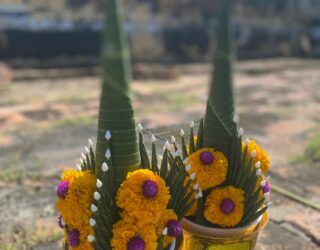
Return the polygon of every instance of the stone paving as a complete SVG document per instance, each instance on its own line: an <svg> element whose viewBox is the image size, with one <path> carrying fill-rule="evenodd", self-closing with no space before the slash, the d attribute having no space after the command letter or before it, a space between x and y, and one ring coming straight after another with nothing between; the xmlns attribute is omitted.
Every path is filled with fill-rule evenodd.
<svg viewBox="0 0 320 250"><path fill-rule="evenodd" d="M32 81L20 80L14 81L9 91L0 91L0 249L41 249L48 250L59 249L62 233L56 225L56 217L54 189L61 171L67 166L74 166L88 138L95 136L100 81L98 77L56 78L48 79L44 77ZM240 123L248 136L256 138L270 153L273 162L270 178L271 183L301 196L315 203L320 203L319 162L313 162L303 155L308 141L319 133L320 91L320 61L280 60L251 61L238 63L235 71L237 111L241 119ZM190 120L197 120L204 114L208 78L206 65L193 65L174 66L178 77L170 80L138 80L134 82L136 117L147 128L157 128L145 130L146 140L153 132L161 138L170 138L171 134L177 134L181 124L188 124ZM284 249L303 250L320 249L320 212L282 195L272 192L273 205L270 210L270 221L267 228L261 233L256 250L276 250Z"/></svg>

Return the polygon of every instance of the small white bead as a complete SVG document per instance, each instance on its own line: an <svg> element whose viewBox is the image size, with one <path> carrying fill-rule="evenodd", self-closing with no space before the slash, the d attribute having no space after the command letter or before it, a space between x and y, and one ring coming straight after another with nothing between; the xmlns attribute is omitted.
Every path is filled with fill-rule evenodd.
<svg viewBox="0 0 320 250"><path fill-rule="evenodd" d="M94 227L96 225L96 221L92 218L91 217L89 222L91 227Z"/></svg>
<svg viewBox="0 0 320 250"><path fill-rule="evenodd" d="M90 235L88 235L87 239L91 244L94 240L94 236Z"/></svg>
<svg viewBox="0 0 320 250"><path fill-rule="evenodd" d="M263 180L262 182L261 180L260 186L263 187L265 186L267 182L265 181L267 180Z"/></svg>
<svg viewBox="0 0 320 250"><path fill-rule="evenodd" d="M260 168L261 164L260 161L257 161L255 165L256 168Z"/></svg>
<svg viewBox="0 0 320 250"><path fill-rule="evenodd" d="M256 150L254 150L251 152L251 156L252 158L256 157L256 153L257 155Z"/></svg>
<svg viewBox="0 0 320 250"><path fill-rule="evenodd" d="M185 136L185 133L183 129L181 129L180 132L180 134L182 137Z"/></svg>
<svg viewBox="0 0 320 250"><path fill-rule="evenodd" d="M194 128L195 124L194 125L194 121L191 121L189 125L191 127L189 128Z"/></svg>
<svg viewBox="0 0 320 250"><path fill-rule="evenodd" d="M198 194L198 195L200 199L203 195L203 194L200 188Z"/></svg>
<svg viewBox="0 0 320 250"><path fill-rule="evenodd" d="M88 141L88 145L92 147L93 146L93 142L91 138L89 138Z"/></svg>
<svg viewBox="0 0 320 250"><path fill-rule="evenodd" d="M188 157L186 157L183 161L184 164L186 165L188 162Z"/></svg>
<svg viewBox="0 0 320 250"><path fill-rule="evenodd" d="M186 170L188 173L191 169L191 165L190 164L186 166Z"/></svg>
<svg viewBox="0 0 320 250"><path fill-rule="evenodd" d="M193 189L196 190L200 189L199 188L199 184L197 183L193 185Z"/></svg>
<svg viewBox="0 0 320 250"><path fill-rule="evenodd" d="M93 204L91 204L91 210L93 213L97 212L98 208Z"/></svg>
<svg viewBox="0 0 320 250"><path fill-rule="evenodd" d="M238 133L240 136L243 136L244 132L243 128L239 128Z"/></svg>
<svg viewBox="0 0 320 250"><path fill-rule="evenodd" d="M102 165L102 171L104 172L108 171L108 167L107 163L104 162Z"/></svg>
<svg viewBox="0 0 320 250"><path fill-rule="evenodd" d="M257 169L256 172L257 177L258 176L262 175L262 173L261 169Z"/></svg>
<svg viewBox="0 0 320 250"><path fill-rule="evenodd" d="M156 142L156 138L154 134L151 136L151 142L154 143Z"/></svg>
<svg viewBox="0 0 320 250"><path fill-rule="evenodd" d="M111 155L111 153L109 149L107 149L105 155L106 158L109 159L110 159Z"/></svg>
<svg viewBox="0 0 320 250"><path fill-rule="evenodd" d="M167 235L168 231L168 228L166 226L162 231L162 235Z"/></svg>
<svg viewBox="0 0 320 250"><path fill-rule="evenodd" d="M86 157L84 153L81 153L81 158L84 160L86 160Z"/></svg>
<svg viewBox="0 0 320 250"><path fill-rule="evenodd" d="M103 184L98 178L96 182L96 187L99 188L100 188L104 185Z"/></svg>
<svg viewBox="0 0 320 250"><path fill-rule="evenodd" d="M86 146L84 149L87 154L91 153L90 152L89 148Z"/></svg>
<svg viewBox="0 0 320 250"><path fill-rule="evenodd" d="M81 171L82 169L80 165L78 163L76 166L77 170Z"/></svg>
<svg viewBox="0 0 320 250"><path fill-rule="evenodd" d="M200 198L198 194L199 193L196 193L195 198L196 200Z"/></svg>
<svg viewBox="0 0 320 250"><path fill-rule="evenodd" d="M143 128L141 124L139 122L137 125L138 132L142 132Z"/></svg>
<svg viewBox="0 0 320 250"><path fill-rule="evenodd" d="M247 146L250 144L250 139L248 138L246 138L246 142L245 142Z"/></svg>
<svg viewBox="0 0 320 250"><path fill-rule="evenodd" d="M101 197L100 193L96 192L94 192L94 199L96 200L100 200L101 198Z"/></svg>
<svg viewBox="0 0 320 250"><path fill-rule="evenodd" d="M172 134L171 138L171 142L174 143L176 142L176 139Z"/></svg>
<svg viewBox="0 0 320 250"><path fill-rule="evenodd" d="M195 179L196 173L193 173L190 175L190 179L193 180Z"/></svg>
<svg viewBox="0 0 320 250"><path fill-rule="evenodd" d="M111 133L108 129L105 134L105 138L108 140L112 139L111 138Z"/></svg>
<svg viewBox="0 0 320 250"><path fill-rule="evenodd" d="M170 149L170 145L168 141L166 141L164 147L169 150Z"/></svg>

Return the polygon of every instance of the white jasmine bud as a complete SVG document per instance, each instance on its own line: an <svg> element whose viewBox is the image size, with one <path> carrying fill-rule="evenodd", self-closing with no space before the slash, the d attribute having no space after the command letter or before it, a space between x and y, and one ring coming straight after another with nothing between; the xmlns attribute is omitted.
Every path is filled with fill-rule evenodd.
<svg viewBox="0 0 320 250"><path fill-rule="evenodd" d="M91 204L91 210L93 213L97 212L98 208L95 206L97 205Z"/></svg>
<svg viewBox="0 0 320 250"><path fill-rule="evenodd" d="M108 171L108 167L107 163L104 162L102 165L102 171L104 172Z"/></svg>
<svg viewBox="0 0 320 250"><path fill-rule="evenodd" d="M180 132L180 136L183 136L181 137L185 136L185 133L183 129L181 129Z"/></svg>
<svg viewBox="0 0 320 250"><path fill-rule="evenodd" d="M108 140L112 139L111 138L111 134L110 130L107 130L105 134L105 138Z"/></svg>
<svg viewBox="0 0 320 250"><path fill-rule="evenodd" d="M91 227L94 227L96 225L96 221L92 218L91 217L89 222Z"/></svg>
<svg viewBox="0 0 320 250"><path fill-rule="evenodd" d="M188 157L186 157L183 161L184 164L186 165L188 162Z"/></svg>
<svg viewBox="0 0 320 250"><path fill-rule="evenodd" d="M82 169L80 165L78 164L77 163L76 167L78 171L81 171Z"/></svg>
<svg viewBox="0 0 320 250"><path fill-rule="evenodd" d="M193 180L195 179L196 173L193 173L190 175L190 179Z"/></svg>
<svg viewBox="0 0 320 250"><path fill-rule="evenodd" d="M83 165L84 165L84 161L81 157L80 159L80 164Z"/></svg>
<svg viewBox="0 0 320 250"><path fill-rule="evenodd" d="M92 147L93 146L93 142L91 138L89 138L88 141L88 145Z"/></svg>
<svg viewBox="0 0 320 250"><path fill-rule="evenodd" d="M239 117L236 113L233 118L233 122L238 123L239 121Z"/></svg>
<svg viewBox="0 0 320 250"><path fill-rule="evenodd" d="M253 158L256 157L256 150L253 150L251 153L251 157Z"/></svg>
<svg viewBox="0 0 320 250"><path fill-rule="evenodd" d="M143 128L141 124L139 122L137 125L138 132L142 132Z"/></svg>
<svg viewBox="0 0 320 250"><path fill-rule="evenodd" d="M109 159L110 159L111 155L111 153L109 149L107 149L105 155L106 158Z"/></svg>
<svg viewBox="0 0 320 250"><path fill-rule="evenodd" d="M65 222L61 216L61 223L64 228L66 224L65 223Z"/></svg>
<svg viewBox="0 0 320 250"><path fill-rule="evenodd" d="M84 160L86 160L86 157L84 153L81 153L81 158Z"/></svg>
<svg viewBox="0 0 320 250"><path fill-rule="evenodd" d="M176 142L176 139L172 134L171 138L171 142L174 143Z"/></svg>
<svg viewBox="0 0 320 250"><path fill-rule="evenodd" d="M99 200L101 199L101 196L99 192L94 192L94 199L98 201Z"/></svg>
<svg viewBox="0 0 320 250"><path fill-rule="evenodd" d="M175 157L179 157L180 155L180 150L177 150L175 153Z"/></svg>
<svg viewBox="0 0 320 250"><path fill-rule="evenodd" d="M260 168L261 164L260 161L257 161L255 165L256 168Z"/></svg>
<svg viewBox="0 0 320 250"><path fill-rule="evenodd" d="M86 145L84 149L87 154L91 153L90 152L89 148L88 148Z"/></svg>
<svg viewBox="0 0 320 250"><path fill-rule="evenodd" d="M193 189L196 190L200 189L199 188L199 184L197 183L193 185Z"/></svg>
<svg viewBox="0 0 320 250"><path fill-rule="evenodd" d="M189 128L194 128L195 124L194 125L194 121L191 121L189 125L191 127Z"/></svg>
<svg viewBox="0 0 320 250"><path fill-rule="evenodd" d="M168 228L166 226L162 231L162 235L165 235L163 236L167 235L168 231Z"/></svg>
<svg viewBox="0 0 320 250"><path fill-rule="evenodd" d="M273 204L272 203L271 201L267 201L266 204L267 207L269 207Z"/></svg>
<svg viewBox="0 0 320 250"><path fill-rule="evenodd" d="M154 143L156 142L156 138L154 134L152 134L151 138L151 142Z"/></svg>
<svg viewBox="0 0 320 250"><path fill-rule="evenodd" d="M90 235L88 235L87 239L91 244L94 240L94 236Z"/></svg>
<svg viewBox="0 0 320 250"><path fill-rule="evenodd" d="M96 187L99 188L100 188L104 185L103 184L98 178L96 182Z"/></svg>
<svg viewBox="0 0 320 250"><path fill-rule="evenodd" d="M248 138L247 137L245 142L248 147L250 143L250 139Z"/></svg>
<svg viewBox="0 0 320 250"><path fill-rule="evenodd" d="M243 128L240 127L238 131L239 136L243 136L244 132Z"/></svg>
<svg viewBox="0 0 320 250"><path fill-rule="evenodd" d="M191 165L190 164L186 166L186 170L188 173L191 169Z"/></svg>
<svg viewBox="0 0 320 250"><path fill-rule="evenodd" d="M201 189L199 189L198 195L200 199L203 195L203 194Z"/></svg>
<svg viewBox="0 0 320 250"><path fill-rule="evenodd" d="M258 176L262 175L262 173L261 169L257 169L256 172L257 177Z"/></svg>
<svg viewBox="0 0 320 250"><path fill-rule="evenodd" d="M261 187L264 187L266 185L267 181L266 180L262 180L260 184Z"/></svg>
<svg viewBox="0 0 320 250"><path fill-rule="evenodd" d="M169 150L170 149L170 145L168 141L169 140L167 140L164 145L165 148Z"/></svg>

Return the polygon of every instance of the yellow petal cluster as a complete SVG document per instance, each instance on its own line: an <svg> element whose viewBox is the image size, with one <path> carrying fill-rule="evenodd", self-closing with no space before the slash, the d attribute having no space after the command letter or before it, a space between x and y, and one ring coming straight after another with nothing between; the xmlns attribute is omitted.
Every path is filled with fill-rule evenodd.
<svg viewBox="0 0 320 250"><path fill-rule="evenodd" d="M166 227L167 223L171 220L176 220L178 219L176 214L175 213L172 209L166 209L162 214L157 224L156 229L157 229L157 233L158 237L160 237L164 228ZM164 247L166 247L172 242L173 238L172 236L166 235L164 239L163 246Z"/></svg>
<svg viewBox="0 0 320 250"><path fill-rule="evenodd" d="M253 160L253 166L254 166L256 162L260 161L260 166L261 170L264 174L269 171L270 165L270 158L267 152L258 145L255 140L250 140L248 147L248 157L250 157L252 152L255 151L256 151L256 155ZM246 144L244 141L242 144L242 150L244 151Z"/></svg>
<svg viewBox="0 0 320 250"><path fill-rule="evenodd" d="M93 249L87 240L87 235L94 235L93 229L89 226L89 221L92 216L91 208L90 210L93 197L93 194L96 189L96 177L90 171L86 171L66 170L63 174L61 181L69 181L69 187L67 195L65 199L58 199L56 205L63 219L67 226L70 230L74 228L78 230L80 234L80 245L71 249L82 250L89 249Z"/></svg>
<svg viewBox="0 0 320 250"><path fill-rule="evenodd" d="M232 227L237 225L241 220L243 216L244 211L244 207L245 193L242 189L236 188L232 186L226 186L228 187L215 188L208 196L205 205L204 215L207 220L212 223L219 225L223 227ZM234 203L235 207L231 213L227 214L223 213L220 207L221 203L226 199L229 199Z"/></svg>
<svg viewBox="0 0 320 250"><path fill-rule="evenodd" d="M155 227L149 224L139 227L134 223L128 223L128 222L124 220L119 220L113 227L113 237L111 241L111 245L113 250L125 250L127 249L127 245L130 240L131 239L136 236L138 236L144 241L145 245L145 250L155 250L157 246L157 235Z"/></svg>
<svg viewBox="0 0 320 250"><path fill-rule="evenodd" d="M220 152L210 148L205 148L198 150L190 155L189 154L188 162L191 166L190 174L196 173L196 179L203 191L213 187L214 187L224 182L226 178L228 169L228 162L224 154ZM200 159L201 152L209 152L213 155L214 159L212 163L207 165L203 165Z"/></svg>
<svg viewBox="0 0 320 250"><path fill-rule="evenodd" d="M143 225L151 223L154 223L154 221L158 221L162 213L166 208L167 205L170 198L169 190L166 186L165 181L159 176L155 174L151 171L146 169L140 169L133 172L128 173L125 181L121 185L117 192L116 201L117 206L123 210L122 217L125 217L127 221L133 221L139 225ZM157 195L153 198L145 198L142 192L142 188L145 181L148 180L154 181L157 185L158 189Z"/></svg>

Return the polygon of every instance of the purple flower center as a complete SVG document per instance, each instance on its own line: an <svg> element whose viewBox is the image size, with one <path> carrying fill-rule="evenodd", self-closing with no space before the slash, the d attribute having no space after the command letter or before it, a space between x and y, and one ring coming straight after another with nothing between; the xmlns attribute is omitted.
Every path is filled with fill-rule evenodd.
<svg viewBox="0 0 320 250"><path fill-rule="evenodd" d="M142 190L143 194L146 198L153 198L157 195L158 191L158 187L156 183L157 182L155 182L151 180L146 180L143 184Z"/></svg>
<svg viewBox="0 0 320 250"><path fill-rule="evenodd" d="M267 181L263 188L263 192L266 193L271 192L271 189L268 182Z"/></svg>
<svg viewBox="0 0 320 250"><path fill-rule="evenodd" d="M220 208L223 213L225 214L229 214L233 212L235 208L235 206L234 202L230 199L224 199L220 204Z"/></svg>
<svg viewBox="0 0 320 250"><path fill-rule="evenodd" d="M180 225L179 221L175 220L170 220L166 225L166 226L168 229L168 235L173 237L177 237L183 234L181 233L183 232L181 224Z"/></svg>
<svg viewBox="0 0 320 250"><path fill-rule="evenodd" d="M69 188L69 182L67 181L61 181L58 185L57 189L57 193L58 197L59 197L63 199L65 199L66 196Z"/></svg>
<svg viewBox="0 0 320 250"><path fill-rule="evenodd" d="M58 217L58 224L61 229L64 229L65 227L62 221L62 217L60 214Z"/></svg>
<svg viewBox="0 0 320 250"><path fill-rule="evenodd" d="M143 240L138 236L134 236L136 237L131 238L127 244L127 250L145 250L145 244Z"/></svg>
<svg viewBox="0 0 320 250"><path fill-rule="evenodd" d="M203 165L207 165L211 164L214 160L214 157L211 152L205 151L201 153L200 156L200 160Z"/></svg>
<svg viewBox="0 0 320 250"><path fill-rule="evenodd" d="M72 229L68 234L69 241L69 245L73 247L79 246L80 244L80 234L78 230L76 229Z"/></svg>

